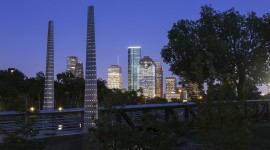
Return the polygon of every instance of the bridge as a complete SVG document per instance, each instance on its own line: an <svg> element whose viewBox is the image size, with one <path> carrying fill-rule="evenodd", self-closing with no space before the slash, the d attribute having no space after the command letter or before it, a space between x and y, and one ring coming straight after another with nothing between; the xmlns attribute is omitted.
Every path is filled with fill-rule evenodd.
<svg viewBox="0 0 270 150"><path fill-rule="evenodd" d="M14 132L23 128L26 123L29 122L32 128L38 132L35 136L35 138L46 138L50 136L59 136L74 135L83 134L84 116L84 108L71 108L69 109L58 110L48 111L44 110L33 112L18 112L12 111L4 112L0 112L0 135L1 141L5 134ZM108 123L114 122L115 123L120 123L122 127L130 126L135 128L138 127L143 126L143 118L146 113L150 112L156 116L159 121L165 121L169 119L176 119L180 121L186 121L198 116L197 115L198 104L191 102L186 103L176 103L154 104L131 105L121 106L114 106L110 108L100 107L98 108L100 116L104 116L104 114L108 113L112 113L113 117L108 118ZM270 100L248 100L242 103L237 101L227 102L228 104L233 103L238 105L242 108L244 112L252 114L258 120L270 121L269 106Z"/></svg>

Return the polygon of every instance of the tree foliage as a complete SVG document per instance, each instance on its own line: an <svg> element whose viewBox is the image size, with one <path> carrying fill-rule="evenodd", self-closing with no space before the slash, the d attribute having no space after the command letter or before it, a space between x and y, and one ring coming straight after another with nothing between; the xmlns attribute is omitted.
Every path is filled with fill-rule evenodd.
<svg viewBox="0 0 270 150"><path fill-rule="evenodd" d="M60 107L59 106L66 108L83 107L84 94L85 86L85 82L83 78L75 78L73 74L70 72L63 72L58 74L57 75L57 79L55 82L55 91L56 107Z"/></svg>
<svg viewBox="0 0 270 150"><path fill-rule="evenodd" d="M242 15L233 8L224 12L215 11L211 6L202 6L199 20L185 20L183 19L174 24L168 35L169 43L162 49L161 54L164 61L170 65L170 70L181 78L184 83L192 82L201 85L205 82L212 84L217 80L230 86L236 94L239 100L245 98L244 87L247 81L253 85L266 83L270 72L269 58L270 54L270 27L270 15L268 14L261 17L258 17L255 12L250 12L245 15Z"/></svg>
<svg viewBox="0 0 270 150"><path fill-rule="evenodd" d="M245 113L243 107L244 103L230 103L222 101L218 101L214 104L211 100L198 105L198 112L199 116L195 120L195 126L198 130L194 137L198 139L201 144L204 145L210 149L217 150L241 150L246 149L249 145L251 141L252 135L251 131L252 127L252 120L250 115Z"/></svg>

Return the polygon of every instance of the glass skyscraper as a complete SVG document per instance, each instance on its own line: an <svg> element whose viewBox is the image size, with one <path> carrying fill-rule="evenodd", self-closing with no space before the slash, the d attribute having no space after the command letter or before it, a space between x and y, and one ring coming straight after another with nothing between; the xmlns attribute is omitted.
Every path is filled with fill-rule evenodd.
<svg viewBox="0 0 270 150"><path fill-rule="evenodd" d="M143 95L147 97L148 98L153 98L155 97L155 93L156 85L155 86L156 80L155 82L156 78L155 75L156 71L156 67L154 61L148 56L146 56L140 60L139 65L137 71L138 69L139 75L139 83L138 87L143 89Z"/></svg>
<svg viewBox="0 0 270 150"><path fill-rule="evenodd" d="M117 65L112 65L108 67L108 88L111 89L120 89L121 91L122 87L122 73L121 66Z"/></svg>
<svg viewBox="0 0 270 150"><path fill-rule="evenodd" d="M137 90L138 88L138 75L139 73L138 68L141 57L141 47L137 46L133 47L128 47L128 89L129 91L133 90Z"/></svg>

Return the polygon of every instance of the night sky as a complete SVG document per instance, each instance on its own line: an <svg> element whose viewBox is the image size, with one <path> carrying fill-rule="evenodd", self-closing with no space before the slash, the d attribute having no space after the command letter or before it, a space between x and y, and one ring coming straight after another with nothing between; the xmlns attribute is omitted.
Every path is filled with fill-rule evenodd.
<svg viewBox="0 0 270 150"><path fill-rule="evenodd" d="M270 0L172 0L0 0L0 69L15 68L19 69L29 77L33 77L39 71L45 71L48 20L54 20L55 56L55 74L66 71L66 66L67 56L73 55L79 57L79 60L85 64L86 44L86 31L87 7L94 4L95 10L95 21L97 60L97 76L107 80L107 67L113 64L117 64L117 54L120 54L120 65L122 66L123 78L123 87L127 88L127 58L127 46L142 46L142 56L150 56L153 60L162 61L160 54L162 47L167 44L167 32L171 29L172 25L180 19L198 19L201 6L210 4L217 10L224 11L233 7L242 14L251 11L255 11L259 17L270 12ZM164 78L173 75L169 70L169 66L163 63ZM265 86L259 89L265 91Z"/></svg>

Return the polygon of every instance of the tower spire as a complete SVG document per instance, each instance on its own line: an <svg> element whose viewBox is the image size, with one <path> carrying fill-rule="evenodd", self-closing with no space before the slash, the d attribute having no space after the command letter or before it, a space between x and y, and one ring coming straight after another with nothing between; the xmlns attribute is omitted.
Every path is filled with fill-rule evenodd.
<svg viewBox="0 0 270 150"><path fill-rule="evenodd" d="M48 31L47 48L46 65L45 83L44 92L44 99L43 110L53 110L54 108L54 35L53 22L51 19L48 24Z"/></svg>
<svg viewBox="0 0 270 150"><path fill-rule="evenodd" d="M89 6L88 9L87 30L87 38L86 53L86 57L85 86L85 91L84 112L84 132L88 132L89 127L95 127L94 121L99 118L98 117L98 113L97 92L97 87L96 66L96 58L95 39L94 18L94 6Z"/></svg>

